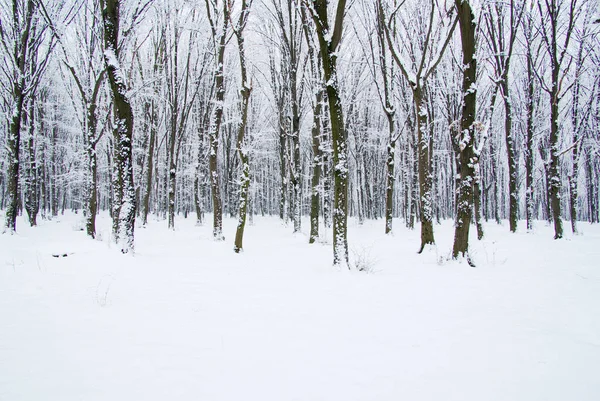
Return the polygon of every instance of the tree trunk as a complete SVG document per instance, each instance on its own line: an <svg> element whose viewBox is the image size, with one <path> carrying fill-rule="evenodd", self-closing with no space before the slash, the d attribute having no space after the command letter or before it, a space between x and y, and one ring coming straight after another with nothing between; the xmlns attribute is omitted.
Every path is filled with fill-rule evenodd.
<svg viewBox="0 0 600 401"><path fill-rule="evenodd" d="M530 231L533 229L534 196L534 154L533 150L534 144L534 79L533 62L531 53L528 49L527 56L527 77L526 124L526 148L525 152L526 176L526 210L527 230Z"/></svg>
<svg viewBox="0 0 600 401"><path fill-rule="evenodd" d="M237 142L237 150L240 160L241 167L240 180L239 209L239 216L234 245L234 252L239 253L243 248L243 239L249 200L250 172L250 168L248 152L248 140L246 134L248 123L248 115L249 101L252 89L248 83L245 46L243 31L247 21L249 10L247 1L242 1L242 8L237 27L234 31L238 42L241 76L241 88L240 92L241 100L241 122L238 129Z"/></svg>
<svg viewBox="0 0 600 401"><path fill-rule="evenodd" d="M218 160L217 160L219 140L219 134L223 115L225 91L224 78L224 57L227 38L227 28L229 20L229 8L227 2L223 1L223 26L218 38L217 48L215 76L216 97L215 102L215 106L209 134L209 171L210 177L213 208L213 236L215 240L221 241L225 239L222 227L223 215L222 202L220 190L220 182L218 170Z"/></svg>
<svg viewBox="0 0 600 401"><path fill-rule="evenodd" d="M142 201L142 225L147 225L149 211L150 209L150 198L152 190L153 173L154 165L154 156L157 130L156 125L158 116L155 101L152 101L150 107L150 134L147 157L147 168L145 178L145 189Z"/></svg>
<svg viewBox="0 0 600 401"><path fill-rule="evenodd" d="M127 89L125 85L123 72L120 66L119 55L119 16L120 0L101 0L103 21L105 50L104 55L111 90L113 98L116 121L116 126L114 132L114 169L115 175L113 179L114 186L113 221L113 232L115 239L120 244L122 253L134 252L134 235L136 208L135 199L135 188L133 179L132 140L134 119L132 109L127 94Z"/></svg>
<svg viewBox="0 0 600 401"><path fill-rule="evenodd" d="M87 193L86 196L86 231L88 236L95 239L96 233L96 218L98 206L97 205L97 159L95 143L88 143L86 146L87 156L89 165Z"/></svg>
<svg viewBox="0 0 600 401"><path fill-rule="evenodd" d="M311 190L310 229L309 244L315 243L319 237L319 216L320 206L319 188L321 173L322 154L321 147L321 119L323 96L323 91L319 90L315 98L315 105L313 109L313 125L311 133L312 135L312 167Z"/></svg>
<svg viewBox="0 0 600 401"><path fill-rule="evenodd" d="M26 182L25 191L25 208L29 218L29 222L32 227L37 225L37 216L39 211L38 188L38 182L37 171L38 169L36 157L36 142L35 138L36 132L35 107L35 102L32 98L29 102L29 109L27 114L26 123L28 126L27 139L25 142L25 151L27 158L27 162L25 168L25 178Z"/></svg>
<svg viewBox="0 0 600 401"><path fill-rule="evenodd" d="M481 166L479 162L475 167L473 188L475 221L476 225L477 232L477 236L478 240L482 240L484 237L484 232L481 213L482 208L481 203L481 175L480 170Z"/></svg>
<svg viewBox="0 0 600 401"><path fill-rule="evenodd" d="M430 147L431 141L428 125L428 117L423 88L416 86L413 90L418 123L417 132L418 154L418 169L419 185L420 207L421 243L419 253L423 251L426 245L435 244L433 225L432 183L432 174L431 151Z"/></svg>
<svg viewBox="0 0 600 401"><path fill-rule="evenodd" d="M509 179L509 221L510 231L514 233L517 229L518 219L518 174L517 155L512 129L512 107L509 92L508 77L505 75L501 85L505 111L505 137L507 150Z"/></svg>
<svg viewBox="0 0 600 401"><path fill-rule="evenodd" d="M592 149L588 148L585 160L586 168L588 208L590 217L589 218L590 223L598 223L599 221L598 192L598 180L595 176L594 171L594 166L592 156Z"/></svg>
<svg viewBox="0 0 600 401"><path fill-rule="evenodd" d="M284 128L284 122L282 118L280 118L279 125L279 142L280 164L280 196L279 211L280 219L284 222L286 214L287 184L287 148L286 144L287 142L286 138L287 138L286 132Z"/></svg>
<svg viewBox="0 0 600 401"><path fill-rule="evenodd" d="M455 4L458 11L463 57L462 65L464 65L462 90L463 98L462 104L459 145L461 166L461 181L458 189L459 193L453 250L453 258L460 256L466 257L469 261L468 249L469 231L471 219L473 196L473 183L475 172L474 166L478 161L474 151L476 100L476 76L477 64L475 56L476 46L475 36L476 28L476 22L470 4L467 0L455 0Z"/></svg>
<svg viewBox="0 0 600 401"><path fill-rule="evenodd" d="M21 127L25 97L25 81L28 53L28 45L34 9L34 0L28 0L26 4L26 11L21 22L17 8L13 7L13 23L15 28L23 28L16 40L13 57L16 64L16 79L12 84L12 102L10 115L8 124L9 130L6 145L8 165L7 172L7 191L8 199L5 217L5 228L13 233L16 229L16 222L19 206L19 176L20 142Z"/></svg>
<svg viewBox="0 0 600 401"><path fill-rule="evenodd" d="M194 202L196 213L196 225L202 225L204 221L203 200L203 170L202 168L203 162L202 148L204 144L204 128L202 125L199 130L198 137L197 162L194 180Z"/></svg>
<svg viewBox="0 0 600 401"><path fill-rule="evenodd" d="M386 168L386 199L385 210L386 222L385 233L388 234L392 232L393 216L393 202L395 178L395 148L396 142L394 137L395 133L394 122L394 118L393 114L387 114L389 134L388 144L386 148L387 149Z"/></svg>
<svg viewBox="0 0 600 401"><path fill-rule="evenodd" d="M558 69L553 68L552 74L553 80L551 94L550 93L551 101L550 148L549 183L550 191L550 200L552 217L554 224L555 234L554 239L560 239L563 235L563 229L561 213L561 188L559 150L559 130L558 121L559 117L558 90Z"/></svg>
<svg viewBox="0 0 600 401"><path fill-rule="evenodd" d="M338 0L336 15L336 23L332 30L333 34L330 38L327 4L327 0L314 0L313 4L315 13L314 17L319 39L321 59L323 64L324 76L329 107L333 152L334 198L333 207L333 265L344 265L349 267L347 235L348 180L348 166L347 133L345 128L341 100L339 93L337 66L337 56L336 52L341 39L343 18L345 10L346 0Z"/></svg>
<svg viewBox="0 0 600 401"><path fill-rule="evenodd" d="M579 101L580 97L581 79L583 52L583 41L579 48L576 61L575 70L575 80L573 88L573 95L571 115L572 125L572 138L573 148L571 153L572 171L569 177L570 213L572 233L577 234L577 214L578 192L579 160L579 152L580 146L579 141L580 119L580 106Z"/></svg>

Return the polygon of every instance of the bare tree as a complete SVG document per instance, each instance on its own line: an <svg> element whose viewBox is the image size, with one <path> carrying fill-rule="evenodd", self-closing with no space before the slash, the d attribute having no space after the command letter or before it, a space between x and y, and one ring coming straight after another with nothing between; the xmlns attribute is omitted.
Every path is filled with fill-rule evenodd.
<svg viewBox="0 0 600 401"><path fill-rule="evenodd" d="M58 42L62 53L61 64L67 71L75 87L75 93L79 94L78 111L82 114L78 119L81 128L86 159L85 198L86 233L93 239L96 235L96 217L98 210L98 186L97 182L98 160L96 148L103 132L98 130L98 106L106 74L106 69L102 54L103 46L100 40L100 32L101 26L99 5L94 2L85 1L74 19L74 26L76 45L69 47L63 40L64 34L60 32L60 28L54 25L51 17L47 15L47 19L54 35Z"/></svg>
<svg viewBox="0 0 600 401"><path fill-rule="evenodd" d="M121 4L120 0L100 0L102 15L104 39L104 57L113 100L115 120L114 139L113 206L113 235L115 240L120 246L123 253L134 252L134 234L136 210L136 204L135 187L133 179L133 159L132 154L134 117L127 91L126 78L120 60L120 55L122 48L119 35L121 34L120 27L121 20L120 16ZM132 17L131 25L135 25L136 20L147 7L148 3L144 5L138 3Z"/></svg>
<svg viewBox="0 0 600 401"><path fill-rule="evenodd" d="M167 6L166 12L167 18L167 28L164 36L166 43L164 47L166 61L165 72L167 106L169 115L167 144L168 152L168 227L174 230L175 205L177 186L177 177L178 163L181 146L184 140L193 107L201 87L200 83L206 64L206 58L195 52L198 45L198 33L194 28L197 22L197 10L178 3L171 2ZM183 49L179 50L181 45L188 45Z"/></svg>
<svg viewBox="0 0 600 401"><path fill-rule="evenodd" d="M571 149L571 173L568 178L569 186L569 204L572 232L577 234L577 222L578 184L580 164L580 158L582 147L582 141L591 115L593 96L589 96L590 100L588 107L582 107L582 99L586 91L583 80L583 77L588 50L590 33L590 24L592 9L591 3L588 3L588 7L586 7L582 27L574 32L578 45L578 49L575 57L574 74L572 88L571 117L572 142Z"/></svg>
<svg viewBox="0 0 600 401"><path fill-rule="evenodd" d="M508 3L497 1L488 3L484 15L487 42L492 54L495 84L500 88L500 93L503 100L505 116L505 138L508 158L509 180L509 223L511 232L516 232L518 221L518 172L517 145L513 128L513 113L512 100L510 94L509 75L513 51L518 31L525 8L524 4L517 6L513 0Z"/></svg>
<svg viewBox="0 0 600 401"><path fill-rule="evenodd" d="M457 215L455 225L455 232L453 250L453 258L460 256L466 257L472 265L468 253L469 230L472 218L473 202L473 185L475 177L475 166L478 162L478 155L474 148L474 141L476 134L476 104L477 88L476 84L477 60L475 56L476 48L476 21L469 0L455 0L460 28L463 58L462 63L463 67L462 102L460 129L458 133L458 146L460 154L460 181L457 189L458 195Z"/></svg>
<svg viewBox="0 0 600 401"><path fill-rule="evenodd" d="M325 89L322 78L320 59L317 47L314 42L314 37L310 29L309 21L307 15L306 8L303 4L301 7L301 13L304 33L307 46L312 79L315 88L313 89L314 97L312 106L313 118L313 122L311 130L312 146L312 166L311 189L310 230L309 243L315 243L319 236L320 184L322 172L323 156L322 145L323 123L322 119L323 109L323 104L325 96Z"/></svg>
<svg viewBox="0 0 600 401"><path fill-rule="evenodd" d="M233 29L234 34L237 40L240 63L241 83L240 95L241 99L241 120L238 128L237 143L237 150L241 165L239 205L239 214L234 246L234 252L239 253L243 248L243 238L249 199L250 175L249 151L246 132L248 128L248 113L249 103L252 87L248 76L244 34L244 30L247 24L251 5L253 0L242 0L240 15Z"/></svg>
<svg viewBox="0 0 600 401"><path fill-rule="evenodd" d="M338 0L337 5L334 26L330 26L328 15L328 2L324 0L312 0L308 5L315 25L320 47L320 51L329 106L333 150L334 180L333 231L333 241L334 265L348 265L347 222L348 194L348 157L347 134L345 127L341 101L338 84L337 53L342 37L344 16L346 7L346 0Z"/></svg>
<svg viewBox="0 0 600 401"><path fill-rule="evenodd" d="M40 11L39 3L33 0L21 1L14 0L10 6L6 3L2 4L0 11L0 45L5 57L0 69L3 79L3 95L9 111L6 125L8 129L6 145L7 171L6 177L7 185L6 219L5 224L5 229L13 233L16 229L16 222L19 206L19 175L21 134L23 121L27 105L33 101L35 93L48 64L49 56L53 48L53 42L48 42L47 27Z"/></svg>
<svg viewBox="0 0 600 401"><path fill-rule="evenodd" d="M554 223L555 239L560 239L563 235L563 227L561 213L560 140L559 113L560 102L567 92L563 85L566 83L565 79L572 61L572 57L568 51L575 23L580 13L580 5L578 0L563 1L559 0L538 0L537 5L539 12L541 37L550 63L550 80L549 84L543 77L539 76L541 86L549 95L550 103L549 168L549 189L552 217Z"/></svg>
<svg viewBox="0 0 600 401"><path fill-rule="evenodd" d="M148 216L150 209L150 200L152 189L154 166L154 157L157 140L157 135L159 120L159 99L161 84L161 78L165 62L165 26L153 30L151 38L151 56L152 64L151 75L146 78L152 81L151 88L151 92L144 105L144 122L148 137L146 159L146 169L144 179L144 192L143 192L141 209L142 224L146 225L148 221Z"/></svg>
<svg viewBox="0 0 600 401"><path fill-rule="evenodd" d="M433 219L432 166L433 138L431 134L426 91L427 82L439 63L450 41L457 22L456 18L447 26L439 16L440 12L436 12L437 1L431 0L428 6L429 15L427 19L423 21L419 18L414 18L425 25L417 28L426 28L420 42L407 44L407 35L415 35L414 32L404 32L405 37L401 40L394 36L395 31L391 29L390 25L405 2L396 5L384 27L389 48L394 61L411 87L417 118L417 128L419 179L419 189L421 205L420 213L421 223L421 244L419 252L422 252L426 245L434 243ZM383 0L377 0L379 12L384 17ZM409 52L410 61L405 61L404 52Z"/></svg>
<svg viewBox="0 0 600 401"><path fill-rule="evenodd" d="M366 59L377 89L377 93L387 121L388 135L386 149L386 183L385 206L385 233L388 234L392 232L393 223L395 174L396 144L401 132L397 132L396 125L396 108L394 102L394 70L390 64L386 36L386 22L380 6L374 3L375 21L368 21L363 25L374 24L374 32L366 32L368 44L362 44ZM365 9L364 14L369 15L369 10ZM357 32L356 36L360 38L361 34Z"/></svg>
<svg viewBox="0 0 600 401"><path fill-rule="evenodd" d="M542 49L537 40L538 34L535 28L534 17L530 9L526 9L526 13L523 19L522 18L526 68L524 81L526 90L526 119L525 124L526 136L524 153L525 157L526 177L526 224L529 231L533 229L534 211L534 159L535 115L536 105L539 101L539 97L536 94L536 74L535 72L539 65L540 53Z"/></svg>
<svg viewBox="0 0 600 401"><path fill-rule="evenodd" d="M206 5L207 13L210 24L215 54L215 65L214 76L216 91L214 107L210 125L209 138L209 171L211 186L213 209L213 238L220 241L224 239L222 225L223 215L217 159L219 139L219 135L223 114L225 93L224 70L224 62L228 31L229 21L229 6L226 0L222 0L221 5L221 15L219 16L217 0L206 0ZM221 17L220 26L217 17Z"/></svg>
<svg viewBox="0 0 600 401"><path fill-rule="evenodd" d="M294 232L300 232L301 226L301 181L300 123L301 119L303 82L301 78L301 59L303 26L301 16L298 7L298 0L272 0L273 8L271 12L274 16L279 42L280 67L279 76L273 84L280 86L276 97L283 108L278 112L279 116L281 149L283 157L281 162L288 164L282 168L282 174L289 175L289 190L290 214L293 220ZM272 62L272 74L278 71ZM282 194L282 199L286 198Z"/></svg>

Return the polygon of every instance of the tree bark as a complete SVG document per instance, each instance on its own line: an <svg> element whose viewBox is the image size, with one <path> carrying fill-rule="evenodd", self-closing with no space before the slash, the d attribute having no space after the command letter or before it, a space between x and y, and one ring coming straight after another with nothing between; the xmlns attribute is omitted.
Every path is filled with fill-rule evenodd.
<svg viewBox="0 0 600 401"><path fill-rule="evenodd" d="M472 265L468 253L469 227L470 229L473 197L473 183L475 171L474 166L478 161L474 149L475 128L476 98L477 91L476 82L477 62L475 57L476 45L475 37L476 29L476 21L468 0L454 0L458 12L463 58L462 63L464 67L462 88L463 98L461 116L459 149L461 165L461 181L458 189L459 193L453 250L453 258L460 256L466 257Z"/></svg>
<svg viewBox="0 0 600 401"><path fill-rule="evenodd" d="M312 0L315 13L313 16L317 30L324 73L324 78L329 106L333 151L334 200L333 205L333 265L345 265L349 268L347 234L348 180L347 132L345 128L341 100L339 93L337 66L337 56L336 52L341 39L343 18L346 4L346 0L338 0L335 25L332 30L333 34L329 38L330 30L327 8L327 0Z"/></svg>
<svg viewBox="0 0 600 401"><path fill-rule="evenodd" d="M17 77L12 83L12 99L11 111L8 124L9 130L6 145L8 165L7 172L7 192L8 198L5 217L5 225L6 229L13 233L16 229L16 222L19 206L19 171L21 126L26 95L24 91L25 89L25 81L28 53L28 43L30 39L30 31L33 17L34 7L34 0L28 0L25 6L25 13L22 21L19 17L19 13L15 5L13 9L13 22L15 29L23 28L21 31L15 32L14 54L12 56Z"/></svg>
<svg viewBox="0 0 600 401"><path fill-rule="evenodd" d="M534 195L534 112L534 95L535 91L534 84L533 58L531 50L528 46L526 57L527 65L527 87L526 110L526 147L525 151L526 177L526 212L527 230L530 231L533 229Z"/></svg>
<svg viewBox="0 0 600 401"><path fill-rule="evenodd" d="M120 0L101 0L103 21L105 50L104 55L110 86L113 98L116 126L114 130L114 174L113 180L114 186L113 215L113 234L123 253L134 252L134 234L136 210L135 195L135 188L133 178L132 142L134 120L131 106L127 93L127 89L124 81L125 77L120 65L119 56L119 30L120 18L119 14Z"/></svg>
<svg viewBox="0 0 600 401"><path fill-rule="evenodd" d="M222 202L220 190L220 182L218 170L218 156L219 135L222 119L224 107L225 90L224 77L224 58L227 39L227 29L229 21L229 7L227 1L223 1L223 16L222 26L217 33L217 27L211 21L216 48L215 84L216 94L215 105L210 128L209 137L209 171L210 177L213 208L213 238L218 241L225 240L222 227L223 215Z"/></svg>
<svg viewBox="0 0 600 401"><path fill-rule="evenodd" d="M418 179L419 185L420 207L421 243L419 253L423 251L426 245L431 245L435 243L433 225L432 173L431 153L430 144L431 140L428 125L428 116L423 89L418 85L413 88L414 99L417 115L417 135L418 157Z"/></svg>
<svg viewBox="0 0 600 401"><path fill-rule="evenodd" d="M39 210L38 187L38 178L37 176L38 168L36 156L36 123L35 114L36 105L34 99L30 99L28 103L28 110L26 119L26 125L28 125L27 136L25 143L25 151L27 158L27 162L24 170L26 183L25 188L25 208L28 214L29 222L32 227L37 225L37 217Z"/></svg>
<svg viewBox="0 0 600 401"><path fill-rule="evenodd" d="M241 122L238 129L237 142L237 150L241 165L238 222L234 244L234 252L239 253L243 248L243 239L249 200L250 172L248 141L246 133L248 125L248 114L249 102L252 88L248 81L247 70L247 63L245 49L245 42L243 32L248 18L249 8L253 1L242 0L242 7L237 25L234 30L238 45L240 63L241 81L241 87L240 91L241 101Z"/></svg>

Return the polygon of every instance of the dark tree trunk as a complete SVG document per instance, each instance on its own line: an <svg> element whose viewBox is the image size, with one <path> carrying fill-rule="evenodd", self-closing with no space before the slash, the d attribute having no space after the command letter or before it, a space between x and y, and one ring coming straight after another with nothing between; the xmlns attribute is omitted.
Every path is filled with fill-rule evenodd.
<svg viewBox="0 0 600 401"><path fill-rule="evenodd" d="M147 166L145 178L145 188L142 200L142 224L147 225L150 206L150 198L152 190L153 173L154 165L154 156L157 130L156 125L158 116L155 101L152 101L149 106L149 125L150 133L147 154Z"/></svg>
<svg viewBox="0 0 600 401"><path fill-rule="evenodd" d="M286 213L287 185L287 145L286 147L287 140L287 136L286 132L284 128L284 124L283 119L280 118L279 127L279 142L280 164L280 193L279 214L281 220L285 220Z"/></svg>
<svg viewBox="0 0 600 401"><path fill-rule="evenodd" d="M104 54L110 86L113 98L116 123L114 134L114 174L113 181L115 194L113 204L113 232L115 239L120 244L122 253L134 252L134 234L136 210L135 197L135 188L133 178L132 142L134 120L131 105L127 95L127 89L123 80L124 76L119 60L119 19L120 0L101 0L103 21L105 50Z"/></svg>
<svg viewBox="0 0 600 401"><path fill-rule="evenodd" d="M11 111L8 124L9 130L6 145L8 165L7 172L7 192L8 198L5 217L5 228L12 232L16 231L16 220L19 208L19 172L20 150L20 138L24 104L26 96L24 92L28 53L28 43L30 39L30 31L33 17L34 7L34 0L28 0L25 6L25 13L22 21L19 17L19 13L16 7L16 1L13 10L13 22L15 29L21 29L21 32L15 32L15 36L14 54L12 54L15 64L17 79L12 83L12 99Z"/></svg>
<svg viewBox="0 0 600 401"><path fill-rule="evenodd" d="M346 0L338 0L335 25L330 33L327 8L328 4L327 0L313 0L315 23L320 46L320 51L324 73L324 78L329 106L333 153L334 198L333 207L333 265L348 265L347 220L348 194L348 165L347 132L345 128L341 100L338 89L337 56L336 52L342 35L342 26L346 3Z"/></svg>
<svg viewBox="0 0 600 401"><path fill-rule="evenodd" d="M35 111L36 107L35 102L32 98L29 103L26 121L28 128L27 137L25 143L25 151L27 158L27 162L25 168L25 208L28 215L30 226L37 226L37 217L39 210L38 185L38 167L36 155L36 127Z"/></svg>
<svg viewBox="0 0 600 401"><path fill-rule="evenodd" d="M469 258L468 251L469 230L472 216L473 188L473 183L475 172L474 166L478 161L474 151L476 100L476 76L477 64L475 56L476 46L475 36L476 30L476 22L470 4L467 0L455 0L455 4L458 11L463 57L462 65L464 65L462 90L463 98L461 116L459 149L461 165L459 193L453 250L453 258L460 256Z"/></svg>
<svg viewBox="0 0 600 401"><path fill-rule="evenodd" d="M598 190L598 179L594 172L594 162L592 158L592 150L588 148L585 160L586 168L588 208L589 212L589 219L590 223L599 223Z"/></svg>
<svg viewBox="0 0 600 401"><path fill-rule="evenodd" d="M321 176L322 153L321 148L321 119L323 96L322 90L319 90L315 98L315 105L313 110L312 143L312 168L311 189L310 230L309 243L315 243L319 236L319 218L320 204L319 187Z"/></svg>
<svg viewBox="0 0 600 401"><path fill-rule="evenodd" d="M168 229L174 229L175 207L176 185L176 151L177 131L179 123L179 99L178 54L178 38L177 29L175 29L175 37L173 45L173 55L169 57L172 58L172 78L166 81L172 83L172 87L169 91L170 98L170 118L168 142L168 197L167 201L168 205Z"/></svg>
<svg viewBox="0 0 600 401"><path fill-rule="evenodd" d="M558 121L559 117L558 88L558 70L553 67L552 76L552 88L550 96L551 100L551 113L550 136L549 184L550 192L550 202L555 231L554 239L560 239L563 235L563 227L561 213L561 188L559 150L559 130Z"/></svg>
<svg viewBox="0 0 600 401"><path fill-rule="evenodd" d="M527 230L533 230L534 194L534 154L533 150L534 146L534 77L532 54L528 49L527 56L527 83L526 118L526 147L525 151L526 179L526 212Z"/></svg>
<svg viewBox="0 0 600 401"><path fill-rule="evenodd" d="M237 40L240 60L241 84L240 94L241 98L241 122L238 129L237 142L237 150L241 165L238 222L234 244L234 252L239 253L243 248L243 239L249 200L250 172L250 168L246 133L248 125L248 114L249 102L252 89L248 80L247 71L247 64L243 31L247 21L250 3L245 0L243 0L241 12L237 25L234 30Z"/></svg>
<svg viewBox="0 0 600 401"><path fill-rule="evenodd" d="M515 146L514 135L512 128L512 107L509 93L508 78L505 77L501 86L504 103L505 113L505 136L507 151L509 179L509 221L510 231L514 233L517 229L518 219L518 187L517 154Z"/></svg>
<svg viewBox="0 0 600 401"><path fill-rule="evenodd" d="M423 90L419 85L413 89L415 105L417 114L417 135L418 157L418 179L419 185L420 207L421 243L419 253L423 251L426 245L435 244L433 225L433 209L432 188L433 184L431 156L431 140L428 126L429 124L428 120L427 107Z"/></svg>
<svg viewBox="0 0 600 401"><path fill-rule="evenodd" d="M224 107L225 90L224 77L224 62L225 50L227 39L227 29L229 21L229 6L227 1L223 1L223 16L222 27L217 35L217 27L213 26L213 35L217 41L216 46L215 86L216 92L215 106L210 128L209 137L209 170L211 186L211 191L213 207L213 235L214 239L220 241L225 240L222 227L223 217L222 201L220 190L220 182L218 170L218 161L217 157L218 153L219 136Z"/></svg>

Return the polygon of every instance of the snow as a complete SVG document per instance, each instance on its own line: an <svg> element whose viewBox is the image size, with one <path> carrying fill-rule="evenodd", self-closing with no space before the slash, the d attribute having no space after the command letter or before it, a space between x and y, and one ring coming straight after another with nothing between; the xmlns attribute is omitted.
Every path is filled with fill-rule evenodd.
<svg viewBox="0 0 600 401"><path fill-rule="evenodd" d="M448 262L454 226L449 220L436 228L437 246L418 256L419 230L407 231L399 220L393 235L384 235L384 220L349 225L351 263L369 266L370 274L332 268L331 244L308 245L308 236L294 234L276 218L254 216L255 224L246 227L244 254L234 254L229 242L212 242L212 226L195 227L195 218L177 220L177 231L169 231L165 221L149 221L147 228L136 229L136 256L122 256L117 246L109 244L111 221L105 213L98 217L98 240L88 239L80 229L82 216L70 214L29 229L21 216L17 235L0 235L0 400L278 400L512 400L595 400L600 396L600 227L581 223L583 234L554 241L551 227L537 221L535 233L510 234L507 225L485 224L486 241L472 240L472 256L478 268L470 268L466 263ZM224 232L232 239L237 219L224 220Z"/></svg>

